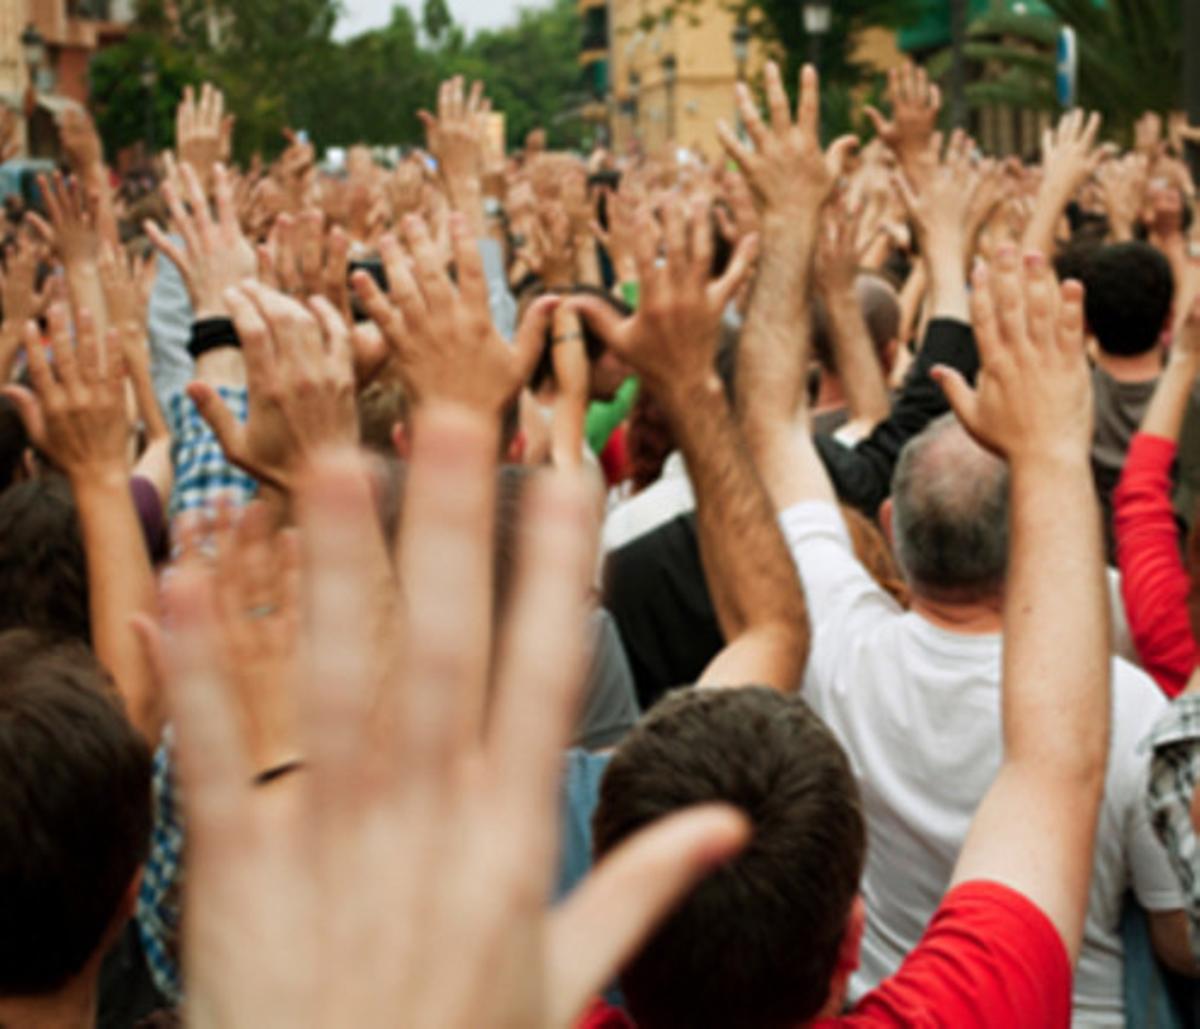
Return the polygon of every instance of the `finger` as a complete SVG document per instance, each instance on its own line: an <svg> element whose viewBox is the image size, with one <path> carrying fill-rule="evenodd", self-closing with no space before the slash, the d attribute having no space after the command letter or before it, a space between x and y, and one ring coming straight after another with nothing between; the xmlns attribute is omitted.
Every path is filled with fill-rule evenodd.
<svg viewBox="0 0 1200 1029"><path fill-rule="evenodd" d="M738 82L735 88L736 103L747 135L757 151L761 152L767 143L768 135L757 106L748 87L744 83Z"/></svg>
<svg viewBox="0 0 1200 1029"><path fill-rule="evenodd" d="M30 440L39 450L45 447L45 419L40 400L34 393L22 386L13 384L0 387L0 394L8 398L15 407Z"/></svg>
<svg viewBox="0 0 1200 1029"><path fill-rule="evenodd" d="M47 316L50 337L53 350L54 367L58 381L66 388L71 389L77 387L79 379L74 347L71 335L71 327L68 309L66 303L58 302L51 306Z"/></svg>
<svg viewBox="0 0 1200 1029"><path fill-rule="evenodd" d="M188 385L186 392L203 420L211 429L227 459L239 467L244 467L247 454L244 427L222 399L214 386L206 382L194 381Z"/></svg>
<svg viewBox="0 0 1200 1029"><path fill-rule="evenodd" d="M819 145L820 115L820 92L819 75L813 65L807 64L801 69L800 82L800 91L797 110L797 124L804 136L813 145Z"/></svg>
<svg viewBox="0 0 1200 1029"><path fill-rule="evenodd" d="M432 407L414 413L413 452L408 474L402 530L398 547L398 576L408 596L421 600L404 606L399 635L407 658L404 679L396 697L400 738L393 746L410 789L438 793L445 787L445 770L465 749L478 747L485 704L493 632L491 543L495 500L494 441L481 423L456 409Z"/></svg>
<svg viewBox="0 0 1200 1029"><path fill-rule="evenodd" d="M711 294L714 298L714 309L724 310L750 275L753 268L758 251L759 238L757 233L748 233L739 240L726 269L720 280L711 287Z"/></svg>
<svg viewBox="0 0 1200 1029"><path fill-rule="evenodd" d="M218 223L223 233L228 237L240 236L241 232L237 217L235 204L227 170L223 164L217 163L214 169L214 191Z"/></svg>
<svg viewBox="0 0 1200 1029"><path fill-rule="evenodd" d="M263 395L275 386L279 373L277 357L270 327L252 297L241 289L228 289L223 295L241 345L242 352L246 367L248 388L255 394Z"/></svg>
<svg viewBox="0 0 1200 1029"><path fill-rule="evenodd" d="M1028 342L1025 298L1020 262L1016 249L1011 247L1001 250L992 269L992 288L1002 341L1006 348L1021 348Z"/></svg>
<svg viewBox="0 0 1200 1029"><path fill-rule="evenodd" d="M75 353L79 384L88 385L98 383L101 378L101 357L94 318L89 309L80 309L76 323L76 342Z"/></svg>
<svg viewBox="0 0 1200 1029"><path fill-rule="evenodd" d="M991 272L987 265L980 261L972 276L972 289L970 301L972 327L974 331L981 361L985 367L999 358L1003 349L992 293Z"/></svg>
<svg viewBox="0 0 1200 1029"><path fill-rule="evenodd" d="M488 289L478 244L470 231L465 218L461 213L455 212L450 219L451 240L455 259L456 280L460 297L469 307L478 312L488 312Z"/></svg>
<svg viewBox="0 0 1200 1029"><path fill-rule="evenodd" d="M371 664L377 642L371 638L375 617L374 563L380 544L371 537L377 530L369 480L361 458L351 451L330 451L317 459L298 491L304 581L308 587L303 598L304 647L299 709L305 749L312 764L315 812L321 831L335 838L374 802L382 778L362 775L373 756L364 750L376 694L372 687Z"/></svg>
<svg viewBox="0 0 1200 1029"><path fill-rule="evenodd" d="M163 592L169 634L164 638L146 619L135 624L146 649L162 648L167 672L167 695L175 732L175 756L182 787L181 794L188 830L188 844L199 866L208 859L207 850L211 847L214 855L226 854L244 838L244 815L250 792L251 767L230 686L212 658L219 643L211 573L200 564L190 562L178 567L166 580Z"/></svg>
<svg viewBox="0 0 1200 1029"><path fill-rule="evenodd" d="M294 371L298 362L314 371L324 355L320 332L316 321L302 303L284 293L270 289L255 281L247 281L240 287L242 292L256 307L268 330L270 347L275 360L277 374L286 375L287 371Z"/></svg>
<svg viewBox="0 0 1200 1029"><path fill-rule="evenodd" d="M1061 285L1059 312L1058 341L1060 348L1070 355L1083 355L1085 346L1085 291L1083 285L1075 280L1068 280Z"/></svg>
<svg viewBox="0 0 1200 1029"><path fill-rule="evenodd" d="M741 142L725 121L721 120L717 124L717 132L719 141L728 156L737 163L738 167L745 170L751 160L750 152Z"/></svg>
<svg viewBox="0 0 1200 1029"><path fill-rule="evenodd" d="M886 118L873 106L869 105L865 105L862 110L871 122L876 135L880 137L885 137L889 126Z"/></svg>
<svg viewBox="0 0 1200 1029"><path fill-rule="evenodd" d="M435 247L424 219L411 215L405 218L403 227L406 243L413 259L414 278L429 308L433 310L441 310L455 301L451 284Z"/></svg>
<svg viewBox="0 0 1200 1029"><path fill-rule="evenodd" d="M564 303L569 309L585 320L590 328L607 344L619 350L625 326L625 319L610 303L597 297L579 295L568 298Z"/></svg>
<svg viewBox="0 0 1200 1029"><path fill-rule="evenodd" d="M421 325L428 316L430 307L414 276L413 264L393 235L387 234L380 240L380 254L386 270L388 288L392 299L398 307L406 322L414 326Z"/></svg>
<svg viewBox="0 0 1200 1029"><path fill-rule="evenodd" d="M365 271L357 271L352 275L351 284L368 317L378 326L385 339L398 345L404 341L407 335L405 321L399 309L392 304L379 288L373 277Z"/></svg>
<svg viewBox="0 0 1200 1029"><path fill-rule="evenodd" d="M843 175L849 159L859 145L858 137L852 134L847 134L834 141L827 152L826 157L826 164L834 178L839 178Z"/></svg>
<svg viewBox="0 0 1200 1029"><path fill-rule="evenodd" d="M522 514L527 531L522 534L513 596L499 642L492 731L488 740L488 760L493 773L499 777L499 796L520 839L530 841L532 854L552 856L555 824L552 814L558 789L557 775L563 747L567 745L585 670L585 627L587 623L588 583L595 555L590 528L592 503L584 476L549 473L530 483Z"/></svg>
<svg viewBox="0 0 1200 1029"><path fill-rule="evenodd" d="M550 957L548 994L557 1006L549 1012L548 1022L561 1025L575 1024L582 1008L606 986L673 909L708 874L737 855L748 843L751 831L746 817L734 809L723 805L708 805L677 812L639 831L608 855L551 917L546 952Z"/></svg>
<svg viewBox="0 0 1200 1029"><path fill-rule="evenodd" d="M688 267L687 220L681 202L677 199L673 198L663 205L662 214L665 249L665 258L668 274L674 281L686 274Z"/></svg>
<svg viewBox="0 0 1200 1029"><path fill-rule="evenodd" d="M689 223L691 275L702 285L707 284L712 272L713 250L712 223L711 207L705 202L697 202L692 205Z"/></svg>
<svg viewBox="0 0 1200 1029"><path fill-rule="evenodd" d="M23 348L26 354L30 379L41 400L45 401L59 388L55 375L47 359L40 332L37 323L31 320L23 328Z"/></svg>
<svg viewBox="0 0 1200 1029"><path fill-rule="evenodd" d="M318 295L310 298L309 307L319 325L326 355L340 364L344 363L348 373L351 357L349 338L349 328L341 314L327 298Z"/></svg>
<svg viewBox="0 0 1200 1029"><path fill-rule="evenodd" d="M977 410L978 396L959 371L953 367L939 365L931 369L930 375L942 390L951 408L962 425L969 430L973 430L978 420Z"/></svg>
<svg viewBox="0 0 1200 1029"><path fill-rule="evenodd" d="M765 78L767 102L772 130L779 136L785 133L791 128L791 119L787 95L783 85L778 65L773 61L768 61L766 68Z"/></svg>
<svg viewBox="0 0 1200 1029"><path fill-rule="evenodd" d="M147 220L143 225L144 230L157 250L173 263L185 280L190 273L190 264L183 250L172 240L153 222Z"/></svg>
<svg viewBox="0 0 1200 1029"><path fill-rule="evenodd" d="M1044 256L1039 252L1033 251L1024 256L1028 331L1030 339L1039 350L1054 345L1058 324L1058 305L1059 293L1057 281Z"/></svg>
<svg viewBox="0 0 1200 1029"><path fill-rule="evenodd" d="M561 298L551 295L540 297L529 306L516 331L513 342L518 361L518 366L522 383L527 382L543 351L547 334L555 314L562 304Z"/></svg>

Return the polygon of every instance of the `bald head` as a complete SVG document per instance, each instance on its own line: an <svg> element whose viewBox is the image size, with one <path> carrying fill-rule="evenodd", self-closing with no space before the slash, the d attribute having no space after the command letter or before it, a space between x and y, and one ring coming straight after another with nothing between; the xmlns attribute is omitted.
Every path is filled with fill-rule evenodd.
<svg viewBox="0 0 1200 1029"><path fill-rule="evenodd" d="M898 560L912 588L919 594L944 602L972 602L996 596L1002 588L1006 568L1008 541L1008 474L1006 464L974 443L951 414L933 423L905 447L897 465L892 487L893 527Z"/></svg>

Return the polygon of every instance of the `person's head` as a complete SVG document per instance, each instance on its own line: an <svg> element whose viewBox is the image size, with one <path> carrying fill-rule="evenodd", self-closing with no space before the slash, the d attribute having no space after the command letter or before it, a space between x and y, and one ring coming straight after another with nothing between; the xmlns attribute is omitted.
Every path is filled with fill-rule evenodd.
<svg viewBox="0 0 1200 1029"><path fill-rule="evenodd" d="M1085 314L1089 331L1103 353L1116 357L1134 357L1157 349L1170 317L1174 295L1173 273L1167 259L1157 248L1141 241L1081 248L1066 252L1056 264L1060 278L1078 278L1085 287Z"/></svg>
<svg viewBox="0 0 1200 1029"><path fill-rule="evenodd" d="M57 475L46 475L11 486L0 495L0 631L27 627L54 638L90 641L86 560L73 497L65 479Z"/></svg>
<svg viewBox="0 0 1200 1029"><path fill-rule="evenodd" d="M896 358L901 318L899 297L893 286L882 276L876 273L866 272L858 275L855 284L860 309L877 357L885 373L889 372ZM823 373L832 376L838 376L836 351L828 312L820 296L814 296L812 306L812 331L813 353Z"/></svg>
<svg viewBox="0 0 1200 1029"><path fill-rule="evenodd" d="M897 559L913 594L943 603L972 603L996 599L1002 590L1007 566L1008 538L1008 471L1005 463L976 444L951 414L937 420L907 444L900 455L893 478L891 498L882 511L883 521L889 526Z"/></svg>
<svg viewBox="0 0 1200 1029"><path fill-rule="evenodd" d="M580 321L589 368L589 399L604 401L611 400L632 373L631 368L608 348L601 337L596 333L584 317ZM530 379L530 386L535 392L554 379L553 358L553 326L547 329L543 350ZM566 295L595 297L607 303L622 317L626 317L633 312L628 305L600 288L579 284L566 291ZM537 298L531 295L530 300Z"/></svg>
<svg viewBox="0 0 1200 1029"><path fill-rule="evenodd" d="M151 824L151 756L145 743L129 723L106 676L86 647L77 643L50 644L26 630L0 634L0 812L0 886L4 899L0 914L0 999L44 997L62 990L98 956L131 914L139 870L147 854Z"/></svg>
<svg viewBox="0 0 1200 1029"><path fill-rule="evenodd" d="M737 1026L770 1029L800 1026L837 1001L856 962L862 927L862 906L856 903L865 850L865 828L858 791L848 762L836 739L803 700L760 687L680 690L657 705L620 744L603 777L592 829L598 859L642 828L689 805L722 801L742 809L753 822L753 836L743 854L705 879L624 968L620 983L634 1021L642 1029Z"/></svg>

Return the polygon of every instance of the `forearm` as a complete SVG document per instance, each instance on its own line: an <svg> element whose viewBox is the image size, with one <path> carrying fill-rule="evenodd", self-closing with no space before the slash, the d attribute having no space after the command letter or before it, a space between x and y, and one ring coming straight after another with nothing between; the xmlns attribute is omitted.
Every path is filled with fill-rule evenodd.
<svg viewBox="0 0 1200 1029"><path fill-rule="evenodd" d="M785 630L802 666L807 647L807 619L803 596L769 497L754 470L719 381L711 375L704 381L664 392L664 404L681 448L696 495L696 520L701 558L721 627L728 645L741 636L769 627ZM788 687L798 679L798 668Z"/></svg>
<svg viewBox="0 0 1200 1029"><path fill-rule="evenodd" d="M78 510L85 551L89 590L89 606L93 643L97 657L111 674L124 701L129 720L153 746L161 733L163 713L152 672L130 621L136 616L155 617L156 608L155 583L141 525L132 497L127 469L116 463L111 468L97 472L89 471L69 476Z"/></svg>
<svg viewBox="0 0 1200 1029"><path fill-rule="evenodd" d="M1010 566L1006 584L1003 717L1006 763L1029 764L1050 781L1068 785L1086 781L1099 791L1106 764L1109 733L1109 630L1100 517L1091 470L1084 458L1061 459L1045 454L1011 463L1011 521Z"/></svg>
<svg viewBox="0 0 1200 1029"><path fill-rule="evenodd" d="M777 511L806 499L833 499L832 487L810 439L796 425L802 424L807 407L806 376L811 333L808 286L816 230L814 222L792 221L791 231L777 232L767 224L758 276L740 343L737 380L738 414L751 455Z"/></svg>
<svg viewBox="0 0 1200 1029"><path fill-rule="evenodd" d="M106 339L108 329L108 310L102 283L95 262L89 259L66 263L65 269L69 295L74 317L78 322L79 312L86 310L92 315L97 338Z"/></svg>
<svg viewBox="0 0 1200 1029"><path fill-rule="evenodd" d="M95 200L94 211L95 225L100 238L115 248L120 248L120 235L107 168L101 163L90 168L85 174L86 187Z"/></svg>
<svg viewBox="0 0 1200 1029"><path fill-rule="evenodd" d="M1200 355L1191 355L1178 352L1172 354L1156 387L1141 426L1141 432L1177 442L1189 403L1192 387L1200 370Z"/></svg>
<svg viewBox="0 0 1200 1029"><path fill-rule="evenodd" d="M469 231L475 239L484 239L487 235L487 221L484 209L482 186L478 178L467 175L454 175L445 178L446 194L451 208L466 218Z"/></svg>
<svg viewBox="0 0 1200 1029"><path fill-rule="evenodd" d="M852 283L848 289L826 297L839 375L846 395L851 421L866 425L867 432L885 418L890 410L890 400L882 369L861 310L856 291Z"/></svg>
<svg viewBox="0 0 1200 1029"><path fill-rule="evenodd" d="M551 442L551 461L556 469L578 469L583 464L584 426L587 404L586 398L560 395L554 401L552 417Z"/></svg>
<svg viewBox="0 0 1200 1029"><path fill-rule="evenodd" d="M1051 181L1045 181L1037 197L1033 214L1026 227L1021 246L1024 252L1037 251L1049 257L1055 253L1059 222L1070 199L1070 195L1064 193L1061 187Z"/></svg>
<svg viewBox="0 0 1200 1029"><path fill-rule="evenodd" d="M970 309L965 264L966 241L964 235L951 233L943 236L935 236L930 239L927 257L929 286L929 318L949 318L970 323Z"/></svg>
<svg viewBox="0 0 1200 1029"><path fill-rule="evenodd" d="M574 244L574 251L576 258L576 283L597 287L601 287L603 283L596 244L589 231L576 236Z"/></svg>

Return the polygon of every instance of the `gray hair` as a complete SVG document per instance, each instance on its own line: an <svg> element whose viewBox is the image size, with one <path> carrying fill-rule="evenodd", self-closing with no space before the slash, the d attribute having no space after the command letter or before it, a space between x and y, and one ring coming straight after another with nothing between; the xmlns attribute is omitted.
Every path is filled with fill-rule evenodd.
<svg viewBox="0 0 1200 1029"><path fill-rule="evenodd" d="M974 443L952 414L937 420L909 442L900 455L892 483L893 529L897 558L912 588L935 599L968 602L995 596L1002 587L1006 571L1009 527L1008 472L1006 464Z"/></svg>

